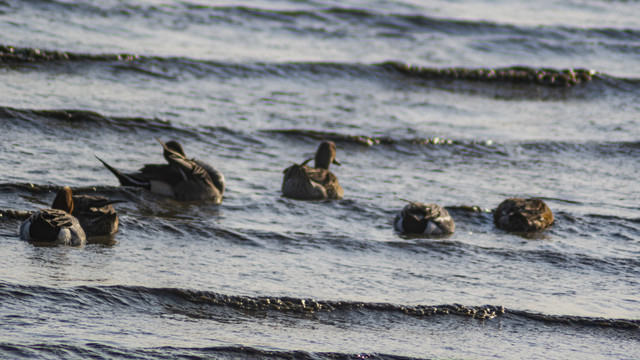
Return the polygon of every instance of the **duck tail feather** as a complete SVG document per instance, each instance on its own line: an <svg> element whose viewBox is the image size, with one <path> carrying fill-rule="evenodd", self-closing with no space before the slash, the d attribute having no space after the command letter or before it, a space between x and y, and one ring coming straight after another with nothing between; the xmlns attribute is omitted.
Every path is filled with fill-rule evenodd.
<svg viewBox="0 0 640 360"><path fill-rule="evenodd" d="M116 176L122 186L132 186L148 188L150 187L150 183L148 180L135 176L131 174L125 174L118 170L114 168L104 161L98 157L94 155L108 170Z"/></svg>

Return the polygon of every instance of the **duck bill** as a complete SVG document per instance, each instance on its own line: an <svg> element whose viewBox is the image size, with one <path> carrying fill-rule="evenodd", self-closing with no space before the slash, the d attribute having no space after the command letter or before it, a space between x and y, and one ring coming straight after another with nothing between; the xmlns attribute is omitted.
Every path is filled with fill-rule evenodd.
<svg viewBox="0 0 640 360"><path fill-rule="evenodd" d="M338 166L341 166L342 165L341 162L340 163L337 159L333 158L335 159L331 162L334 164Z"/></svg>

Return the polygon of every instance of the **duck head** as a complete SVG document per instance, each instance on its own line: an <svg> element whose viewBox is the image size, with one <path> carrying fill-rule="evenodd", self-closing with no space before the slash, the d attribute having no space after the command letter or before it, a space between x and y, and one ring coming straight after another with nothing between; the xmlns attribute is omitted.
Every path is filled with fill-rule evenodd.
<svg viewBox="0 0 640 360"><path fill-rule="evenodd" d="M70 214L72 213L74 206L72 195L72 191L69 187L65 186L59 190L52 204L52 208L62 210Z"/></svg>
<svg viewBox="0 0 640 360"><path fill-rule="evenodd" d="M156 139L163 147L164 148L163 153L164 158L168 161L172 154L178 154L182 156L182 157L186 157L183 149L181 145L181 144L174 140L171 140L165 143L164 143L160 140L157 137Z"/></svg>
<svg viewBox="0 0 640 360"><path fill-rule="evenodd" d="M323 141L320 145L315 155L315 167L318 168L329 169L331 163L338 165L342 165L336 158L336 145L331 141Z"/></svg>
<svg viewBox="0 0 640 360"><path fill-rule="evenodd" d="M182 146L180 143L174 140L171 140L165 143L165 145L170 149L177 153L183 155L181 156L186 156Z"/></svg>

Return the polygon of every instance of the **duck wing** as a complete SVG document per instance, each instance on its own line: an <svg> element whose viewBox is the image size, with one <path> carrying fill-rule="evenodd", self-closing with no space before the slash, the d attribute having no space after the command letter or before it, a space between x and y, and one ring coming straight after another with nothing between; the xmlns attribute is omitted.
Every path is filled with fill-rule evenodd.
<svg viewBox="0 0 640 360"><path fill-rule="evenodd" d="M204 184L210 185L215 188L211 179L207 172L204 168L194 161L186 158L184 155L170 148L160 140L157 137L156 140L164 147L164 155L169 164L169 167L178 173L182 177L184 181L189 181L196 180L200 181Z"/></svg>
<svg viewBox="0 0 640 360"><path fill-rule="evenodd" d="M179 170L175 168L168 164L148 164L139 170L140 177L143 178L150 183L150 182L155 180L164 182L172 186L177 184L184 180L184 176L180 172Z"/></svg>
<svg viewBox="0 0 640 360"><path fill-rule="evenodd" d="M327 169L319 168L313 168L304 166L305 172L307 176L311 181L316 183L322 186L326 191L327 195L327 199L339 199L344 196L344 192L342 188L339 183L337 176Z"/></svg>
<svg viewBox="0 0 640 360"><path fill-rule="evenodd" d="M202 161L195 159L191 160L203 168L209 175L214 185L219 191L223 195L226 185L226 181L224 176L221 171L210 165Z"/></svg>
<svg viewBox="0 0 640 360"><path fill-rule="evenodd" d="M324 186L337 182L337 178L330 170L319 168L313 168L305 166L305 171L310 180L311 180Z"/></svg>
<svg viewBox="0 0 640 360"><path fill-rule="evenodd" d="M196 180L211 186L214 187L213 182L207 171L204 168L194 161L186 158L180 154L174 152L166 158L169 163L169 167L184 181Z"/></svg>

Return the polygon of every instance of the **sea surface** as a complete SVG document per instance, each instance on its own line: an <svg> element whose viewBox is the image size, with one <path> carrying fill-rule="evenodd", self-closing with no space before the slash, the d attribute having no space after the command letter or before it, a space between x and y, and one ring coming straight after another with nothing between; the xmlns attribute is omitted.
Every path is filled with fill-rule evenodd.
<svg viewBox="0 0 640 360"><path fill-rule="evenodd" d="M258 0L254 1L138 0L0 0L0 359L640 359L640 2L633 0L486 0L429 1L407 0ZM91 239L85 247L33 246L17 237L23 212L50 206L56 191L67 184L78 194L96 194L119 200L120 231L112 237ZM130 172L147 163L163 163L162 150L156 139L181 141L188 156L208 162L226 174L227 190L222 204L182 203L120 185L94 156ZM282 169L311 157L322 140L334 140L342 166L332 166L346 193L340 201L296 201L281 196ZM494 227L491 212L504 198L539 196L551 207L557 220L550 229L531 235L507 233ZM436 203L448 207L458 226L454 235L430 239L399 236L391 224L406 200Z"/></svg>

